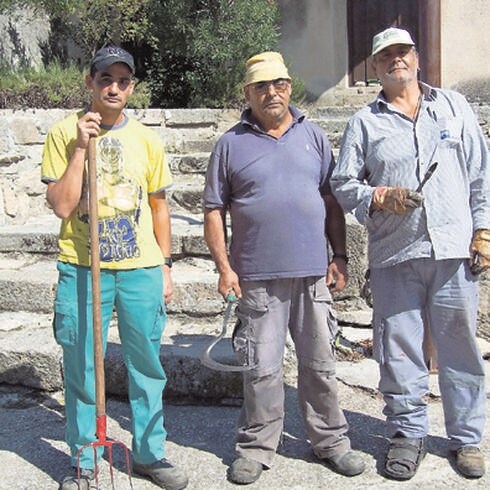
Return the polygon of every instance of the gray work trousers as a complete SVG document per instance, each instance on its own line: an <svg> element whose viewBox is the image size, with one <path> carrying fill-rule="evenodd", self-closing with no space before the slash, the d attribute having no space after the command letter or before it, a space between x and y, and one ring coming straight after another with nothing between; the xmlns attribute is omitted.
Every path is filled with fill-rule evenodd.
<svg viewBox="0 0 490 490"><path fill-rule="evenodd" d="M350 442L347 436L348 424L338 403L337 382L335 375L335 357L333 345L337 328L337 323L332 308L332 298L325 281L325 277L307 277L305 278L281 279L242 282L242 297L237 308L237 322L234 333L234 349L242 362L247 358L248 362L258 366L252 370L244 373L244 400L238 424L236 450L238 456L250 458L270 467L282 434L284 418L284 400L283 359L288 329L294 342L298 361L298 397L308 436L314 452L320 459L350 450Z"/></svg>
<svg viewBox="0 0 490 490"><path fill-rule="evenodd" d="M383 394L386 405L384 412L386 416L390 437L398 431L408 437L425 437L428 432L427 404L425 397L429 389L428 381L429 375L423 352L424 323L429 328L438 356L439 383L444 410L446 430L452 450L469 445L478 446L481 441L485 418L485 406L486 396L484 363L475 339L478 298L478 279L470 273L467 261L458 259L437 261L431 258L407 261L392 267L371 270L371 286L374 304L374 353L380 367L380 390Z"/></svg>

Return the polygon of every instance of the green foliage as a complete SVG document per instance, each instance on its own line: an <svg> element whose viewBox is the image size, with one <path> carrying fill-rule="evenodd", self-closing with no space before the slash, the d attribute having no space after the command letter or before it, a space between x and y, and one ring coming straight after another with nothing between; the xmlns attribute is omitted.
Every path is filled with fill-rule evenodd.
<svg viewBox="0 0 490 490"><path fill-rule="evenodd" d="M127 106L130 108L141 109L150 107L151 99L151 93L150 88L147 82L138 82L131 96L128 100Z"/></svg>
<svg viewBox="0 0 490 490"><path fill-rule="evenodd" d="M15 72L0 70L0 107L17 108L79 108L89 104L89 96L85 84L85 74L75 64L62 65L58 62L51 62L43 70L26 69ZM147 83L138 83L127 105L133 108L145 108L149 106L150 100L150 93Z"/></svg>
<svg viewBox="0 0 490 490"><path fill-rule="evenodd" d="M276 3L265 0L250 0L246 1L234 0L163 0L154 3L150 25L153 29L150 38L153 43L153 53L148 63L147 74L153 97L152 104L169 107L197 107L201 106L214 107L229 105L242 97L240 87L244 72L244 63L247 58L260 51L276 49L279 35L278 26L278 9Z"/></svg>
<svg viewBox="0 0 490 490"><path fill-rule="evenodd" d="M0 0L0 13L11 7L27 6L42 9L49 14L54 33L60 38L72 39L84 52L87 60L103 45L111 43L123 46L135 56L137 74L144 83L139 83L129 104L135 107L212 107L239 106L243 104L242 83L246 59L260 51L277 50L279 37L279 9L275 0L89 0L82 2L76 0ZM83 77L78 73L73 80L70 73L71 67L67 65L67 74L63 73L59 62L55 62L58 72L50 64L39 77L46 76L46 98L58 106L59 101L66 100L70 89L80 97L83 92ZM293 100L296 104L304 100L304 86L301 80L293 79ZM56 54L56 46L60 46L59 38L50 42L51 49L46 51L47 61ZM58 59L64 59L63 53L57 53ZM31 88L36 83L31 75Z"/></svg>
<svg viewBox="0 0 490 490"><path fill-rule="evenodd" d="M4 71L0 74L0 89L2 93L2 98L5 102L10 101L9 106L15 108L35 107L39 108L64 107L73 107L74 103L83 104L87 99L84 82L84 77L80 69L73 64L62 66L57 62L52 62L43 70L25 69L13 73Z"/></svg>
<svg viewBox="0 0 490 490"><path fill-rule="evenodd" d="M68 0L69 5L68 12L72 15L63 17L64 24L70 29L71 35L80 47L90 56L94 54L97 49L106 44L137 44L142 42L149 30L148 21L148 9L153 0L91 0L83 2Z"/></svg>

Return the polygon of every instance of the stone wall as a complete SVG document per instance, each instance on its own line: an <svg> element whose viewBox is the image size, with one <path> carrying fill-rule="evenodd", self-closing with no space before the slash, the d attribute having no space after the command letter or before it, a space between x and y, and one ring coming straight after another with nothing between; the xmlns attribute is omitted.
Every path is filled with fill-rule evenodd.
<svg viewBox="0 0 490 490"><path fill-rule="evenodd" d="M45 110L36 109L22 110L6 110L0 110L0 225L25 223L30 217L49 213L44 199L45 185L40 182L40 166L44 141L51 126L72 111L59 109ZM206 159L191 158L210 151L217 136L230 127L239 118L239 112L231 110L196 109L182 109L169 110L151 109L147 110L132 110L127 112L159 133L164 140L172 161L172 155L189 155L178 167L171 168L178 181L192 180L194 175L205 173ZM193 164L195 168L182 168Z"/></svg>
<svg viewBox="0 0 490 490"><path fill-rule="evenodd" d="M0 225L21 225L30 219L52 213L45 204L45 185L40 182L40 165L44 140L50 127L69 112L65 110L33 110L20 111L0 110ZM217 137L236 122L239 116L238 111L206 109L177 109L173 110L149 109L150 110L129 111L131 115L158 132L165 142L175 183L171 204L172 212L193 213L200 219L199 202L208 156ZM336 299L338 308L342 309L344 304L347 313L353 308L366 311L366 324L370 321L369 310L361 293L364 285L364 272L366 268L366 237L364 229L350 214L347 218L350 262L349 267L350 278L348 286ZM323 126L334 145L338 142L348 115L335 119L332 111L319 108L310 110L310 117ZM490 273L482 277L479 319L479 330L482 335L490 339ZM485 105L474 106L486 134L489 138L490 107Z"/></svg>

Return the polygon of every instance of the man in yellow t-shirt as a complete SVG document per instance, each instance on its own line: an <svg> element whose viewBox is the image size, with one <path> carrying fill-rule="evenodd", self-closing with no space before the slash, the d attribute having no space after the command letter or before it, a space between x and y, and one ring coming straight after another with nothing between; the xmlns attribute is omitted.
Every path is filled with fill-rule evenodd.
<svg viewBox="0 0 490 490"><path fill-rule="evenodd" d="M129 395L133 419L133 471L151 479L162 488L183 489L187 484L187 476L164 456L166 433L163 423L162 392L167 378L159 359L160 341L166 321L165 304L172 298L173 288L171 276L171 234L170 215L165 192L172 182L163 144L157 134L140 123L127 117L123 110L134 88L135 65L132 55L117 46L107 46L96 52L85 82L92 96L89 109L72 114L53 126L47 137L42 159L42 181L47 184L47 200L56 215L62 219L59 241L58 271L59 278L55 304L54 330L56 339L63 349L66 410L66 440L70 448L72 466L77 466L79 449L95 439L96 427L92 321L87 182L87 146L90 138L96 138L99 245L103 342L105 351L108 328L113 309L116 310L124 360L128 369ZM94 454L90 450L80 452L81 479L79 488L75 473L64 478L60 488L66 490L78 488L88 489L94 476Z"/></svg>

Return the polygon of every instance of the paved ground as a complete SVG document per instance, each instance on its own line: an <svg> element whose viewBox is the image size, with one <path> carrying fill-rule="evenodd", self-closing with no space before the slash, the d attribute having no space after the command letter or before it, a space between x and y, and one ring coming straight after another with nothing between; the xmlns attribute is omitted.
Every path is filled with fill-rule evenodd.
<svg viewBox="0 0 490 490"><path fill-rule="evenodd" d="M490 488L490 475L476 481L466 480L457 474L447 456L441 401L435 396L430 402L431 433L428 442L429 452L418 473L410 482L401 483L387 480L380 475L380 464L386 445L382 411L383 403L371 389L376 377L376 368L372 361L355 364L339 362L339 378L350 380L350 385L340 382L340 399L351 427L350 431L353 447L363 453L368 468L360 477L348 478L337 475L317 462L312 455L307 444L296 402L296 389L288 385L286 400L287 413L283 443L271 469L265 472L257 483L245 488L274 490L285 489L297 490L378 488ZM63 416L62 395L58 393L45 397L34 391L26 391L4 385L0 388L0 454L1 468L0 489L57 489L59 481L69 466L67 451L63 439ZM233 458L233 431L238 412L238 407L190 406L168 405L166 409L168 435L168 457L186 469L190 478L189 490L215 490L239 488L226 480L226 471ZM107 405L109 436L130 444L129 425L129 409L125 400L109 399ZM122 455L117 451L114 458L116 489L130 489L129 480L123 472ZM102 463L100 489L111 489L107 464ZM158 488L143 479L133 478L133 489L150 489ZM490 468L490 444L488 436L482 447ZM433 375L432 385L436 386L437 377ZM490 417L490 404L486 412ZM357 375L348 376L349 371Z"/></svg>

